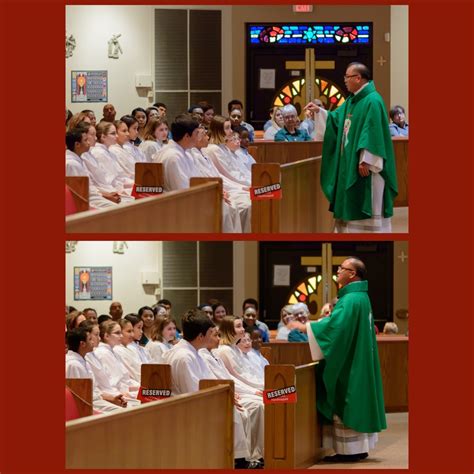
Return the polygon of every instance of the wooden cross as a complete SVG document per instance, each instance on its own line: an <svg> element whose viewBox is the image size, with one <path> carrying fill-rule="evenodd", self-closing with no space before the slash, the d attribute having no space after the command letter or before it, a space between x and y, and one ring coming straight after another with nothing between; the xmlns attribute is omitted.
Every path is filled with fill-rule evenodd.
<svg viewBox="0 0 474 474"><path fill-rule="evenodd" d="M287 70L304 69L305 71L305 84L306 88L305 105L314 98L314 90L316 71L318 69L324 69L335 70L335 61L331 60L319 61L316 60L314 48L307 48L305 51L305 61L286 61L285 66Z"/></svg>
<svg viewBox="0 0 474 474"><path fill-rule="evenodd" d="M383 66L385 62L386 62L388 61L384 59L383 56L380 56L380 57L376 62L380 64L380 66Z"/></svg>

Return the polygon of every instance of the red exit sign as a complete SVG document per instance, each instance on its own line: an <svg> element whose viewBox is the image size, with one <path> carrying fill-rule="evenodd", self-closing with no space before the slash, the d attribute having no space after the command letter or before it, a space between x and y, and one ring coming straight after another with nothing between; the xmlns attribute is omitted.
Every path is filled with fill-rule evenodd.
<svg viewBox="0 0 474 474"><path fill-rule="evenodd" d="M313 5L293 5L293 12L300 13L311 13L313 10Z"/></svg>

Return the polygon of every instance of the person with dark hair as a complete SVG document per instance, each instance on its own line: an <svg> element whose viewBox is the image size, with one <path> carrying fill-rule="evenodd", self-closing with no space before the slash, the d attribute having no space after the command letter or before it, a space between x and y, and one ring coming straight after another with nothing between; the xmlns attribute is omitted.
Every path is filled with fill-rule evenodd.
<svg viewBox="0 0 474 474"><path fill-rule="evenodd" d="M66 315L66 327L68 331L77 328L81 322L86 320L86 318L83 312L82 311L78 311L76 310Z"/></svg>
<svg viewBox="0 0 474 474"><path fill-rule="evenodd" d="M86 320L88 320L92 321L96 323L98 322L97 313L95 309L91 308L85 308L83 311L83 313L86 318Z"/></svg>
<svg viewBox="0 0 474 474"><path fill-rule="evenodd" d="M93 125L95 128L97 121L96 117L95 112L89 109L84 109L86 110L81 111L81 113L86 114L90 120L92 126Z"/></svg>
<svg viewBox="0 0 474 474"><path fill-rule="evenodd" d="M171 366L172 380L172 390L174 394L181 394L199 391L199 381L203 379L216 379L215 375L210 371L206 363L200 354L198 350L207 348L218 335L217 329L209 317L199 310L189 310L182 318L183 339L178 342L174 347L163 355L165 362ZM238 410L234 410L234 450L235 464L237 468L241 467L248 468L249 464L244 460L250 456L249 441L247 436L248 428L248 413L238 404Z"/></svg>
<svg viewBox="0 0 474 474"><path fill-rule="evenodd" d="M98 316L97 321L99 325L103 322L108 320L112 320L112 317L110 315L106 314L101 314L103 315Z"/></svg>
<svg viewBox="0 0 474 474"><path fill-rule="evenodd" d="M265 324L260 322L261 329L257 324L258 313L256 309L252 306L248 306L245 310L243 314L244 325L246 329L249 328L254 328L258 329L262 332L263 342L269 342L269 331L264 329L263 324ZM269 327L265 325L266 329Z"/></svg>
<svg viewBox="0 0 474 474"><path fill-rule="evenodd" d="M196 105L200 106L203 111L203 117L202 124L207 130L209 127L211 122L215 115L215 111L214 106L205 101L201 101Z"/></svg>
<svg viewBox="0 0 474 474"><path fill-rule="evenodd" d="M154 160L162 163L164 171L164 187L166 191L190 188L189 179L193 173L193 163L189 156L185 153L187 149L195 147L202 131L197 120L186 114L183 114L176 117L171 126L171 132L174 140L165 146L154 156Z"/></svg>
<svg viewBox="0 0 474 474"><path fill-rule="evenodd" d="M144 129L146 125L147 121L147 115L145 109L141 107L136 107L138 108L133 109L131 113L131 116L135 118L137 120L138 126L138 136L135 140L135 146L139 146L142 140L143 136Z"/></svg>
<svg viewBox="0 0 474 474"><path fill-rule="evenodd" d="M149 341L151 337L153 324L155 319L155 312L150 306L144 306L139 309L138 314L143 323L143 328L142 326L143 332L141 338L139 342L142 347L146 346Z"/></svg>
<svg viewBox="0 0 474 474"><path fill-rule="evenodd" d="M161 116L160 112L158 108L154 106L150 106L152 107L148 107L145 111L147 118L147 124L148 122L148 121L154 118L160 118Z"/></svg>
<svg viewBox="0 0 474 474"><path fill-rule="evenodd" d="M240 100L236 99L234 99L229 102L227 107L228 109L228 114L230 115L232 111L237 110L239 110L242 115L242 119L243 119L243 108L244 110L243 104ZM241 125L248 130L249 134L249 138L252 143L254 140L254 131L255 133L254 127L250 124L242 120L241 120L239 125Z"/></svg>
<svg viewBox="0 0 474 474"><path fill-rule="evenodd" d="M396 105L389 111L390 118L392 122L389 126L391 136L394 137L408 137L409 130L409 126L406 121L405 110L402 106Z"/></svg>
<svg viewBox="0 0 474 474"><path fill-rule="evenodd" d="M243 315L248 308L253 308L256 314L255 317L255 326L262 331L264 342L269 342L269 337L270 331L268 326L263 322L259 320L259 305L257 300L253 298L248 298L243 301L242 308Z"/></svg>
<svg viewBox="0 0 474 474"><path fill-rule="evenodd" d="M113 123L115 119L116 114L116 110L114 106L111 104L105 104L103 108L103 116L101 120L101 121Z"/></svg>
<svg viewBox="0 0 474 474"><path fill-rule="evenodd" d="M157 303L157 305L161 305L162 306L166 309L168 317L169 316L171 315L172 303L170 300L166 299L162 298L164 299L160 299Z"/></svg>
<svg viewBox="0 0 474 474"><path fill-rule="evenodd" d="M329 209L335 217L335 232L391 232L391 218L393 214L393 202L398 192L393 146L389 130L388 117L382 97L376 90L367 67L355 61L347 67L344 79L346 87L350 93L345 102L334 111L329 112L312 102L306 105L305 109L314 112L316 134L314 139L319 140L324 138L321 171L321 185L324 193L330 204ZM318 134L321 122L327 122L324 135Z"/></svg>
<svg viewBox="0 0 474 474"><path fill-rule="evenodd" d="M198 104L194 104L189 107L187 112L195 119L200 123L198 124L202 124L204 116L204 112L201 106L197 105Z"/></svg>
<svg viewBox="0 0 474 474"><path fill-rule="evenodd" d="M227 309L224 304L223 304L219 302L212 305L212 312L213 310L212 319L213 321L216 326L219 327L222 320L228 313Z"/></svg>
<svg viewBox="0 0 474 474"><path fill-rule="evenodd" d="M112 302L109 308L109 313L113 321L118 321L122 318L123 312L122 304L119 302L116 301Z"/></svg>
<svg viewBox="0 0 474 474"><path fill-rule="evenodd" d="M348 257L337 269L337 282L339 286L338 300L330 317L304 324L293 322L293 326L308 334L311 353L313 360L322 360L318 366L317 401L318 410L326 427L325 432L334 435L330 445L335 451L336 455L325 458L326 462L354 462L366 458L370 449L374 448L379 432L386 428L385 412L379 359L372 311L368 293L365 264L357 257Z"/></svg>
<svg viewBox="0 0 474 474"><path fill-rule="evenodd" d="M93 351L92 332L92 327L98 325L82 326L81 322L81 326L67 332L66 338L67 342L68 350L66 354L66 378L74 379L79 378L92 379L93 394L93 406L96 411L101 412L108 412L113 411L123 406L121 395L116 396L104 394L102 396L96 384L93 373L85 359L86 355Z"/></svg>
<svg viewBox="0 0 474 474"><path fill-rule="evenodd" d="M133 181L135 180L135 159L133 155L126 147L130 141L130 137L127 123L121 120L114 121L115 128L116 126L117 138L116 143L110 147L110 152L115 156L116 160L127 178Z"/></svg>
<svg viewBox="0 0 474 474"><path fill-rule="evenodd" d="M235 153L238 156L242 158L242 162L251 174L252 165L256 163L256 161L250 153L249 154L248 148L250 143L249 134L248 130L244 127L240 125L235 127L233 124L232 128L235 133L238 133L240 141L240 146Z"/></svg>
<svg viewBox="0 0 474 474"><path fill-rule="evenodd" d="M123 148L131 154L134 158L135 162L146 162L148 161L146 157L139 148L139 125L137 119L130 115L125 115L120 118L120 121L126 124L128 128L129 138L128 142L124 143Z"/></svg>
<svg viewBox="0 0 474 474"><path fill-rule="evenodd" d="M73 116L73 115L72 111L66 108L65 111L65 121L66 129L67 131L68 124L71 119Z"/></svg>
<svg viewBox="0 0 474 474"><path fill-rule="evenodd" d="M176 325L175 321L172 317L165 315L156 318L153 325L150 339L145 348L152 362L160 364L164 363L163 355L172 348L176 340Z"/></svg>
<svg viewBox="0 0 474 474"><path fill-rule="evenodd" d="M165 118L166 120L167 110L167 105L161 102L157 102L153 104L153 107L157 108L159 112L161 118Z"/></svg>

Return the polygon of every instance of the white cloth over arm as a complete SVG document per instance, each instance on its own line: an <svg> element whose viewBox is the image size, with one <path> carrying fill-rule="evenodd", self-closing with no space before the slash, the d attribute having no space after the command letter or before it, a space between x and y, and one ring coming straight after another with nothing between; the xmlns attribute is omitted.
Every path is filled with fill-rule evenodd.
<svg viewBox="0 0 474 474"><path fill-rule="evenodd" d="M323 141L325 133L328 112L324 108L320 108L318 113L314 113L314 129L310 137L317 141Z"/></svg>

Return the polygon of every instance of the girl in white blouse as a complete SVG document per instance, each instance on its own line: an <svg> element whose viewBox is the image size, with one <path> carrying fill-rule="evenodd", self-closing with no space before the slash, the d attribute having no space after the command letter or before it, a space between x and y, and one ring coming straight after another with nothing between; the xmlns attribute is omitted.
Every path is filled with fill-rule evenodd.
<svg viewBox="0 0 474 474"><path fill-rule="evenodd" d="M163 355L173 347L173 344L176 340L176 324L173 318L166 316L156 317L152 330L151 339L145 347L149 354L152 363L156 363L163 364L164 363Z"/></svg>

